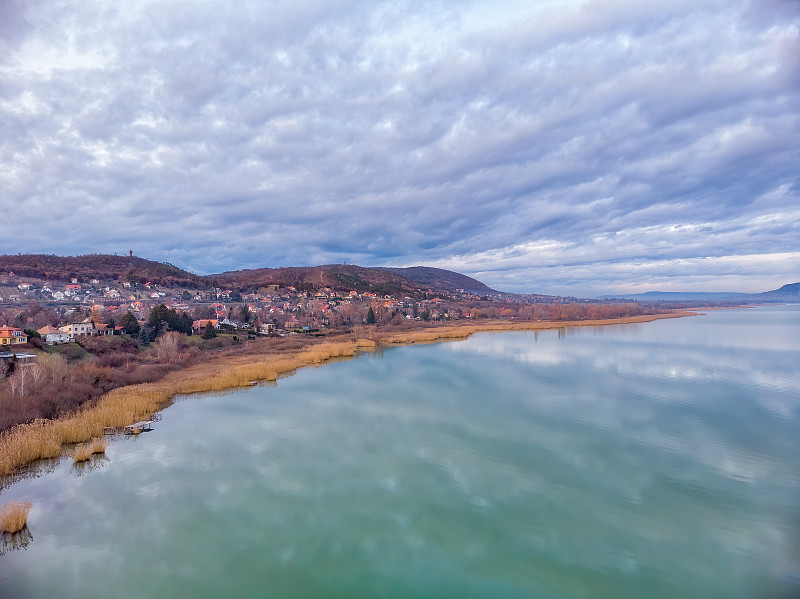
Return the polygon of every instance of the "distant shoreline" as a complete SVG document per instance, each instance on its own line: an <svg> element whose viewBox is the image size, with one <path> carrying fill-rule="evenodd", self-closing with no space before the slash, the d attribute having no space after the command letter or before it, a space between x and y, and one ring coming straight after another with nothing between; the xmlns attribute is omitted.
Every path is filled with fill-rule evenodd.
<svg viewBox="0 0 800 599"><path fill-rule="evenodd" d="M260 381L274 381L306 366L317 365L335 358L351 357L360 351L369 350L382 346L403 345L465 339L478 332L533 331L580 327L644 323L656 320L699 315L695 311L683 310L660 314L631 316L622 318L572 321L497 321L451 324L397 332L383 327L364 326L340 340L320 342L311 338L299 349L276 353L265 346L261 352L258 347L247 346L247 351L226 354L170 373L156 382L125 386L110 391L77 412L52 420L41 420L18 426L0 435L0 476L13 476L19 468L42 459L55 458L65 454L74 445L103 435L104 427L112 427L118 430L136 421L144 420L170 404L176 396L197 393L220 392L240 387L248 387Z"/></svg>

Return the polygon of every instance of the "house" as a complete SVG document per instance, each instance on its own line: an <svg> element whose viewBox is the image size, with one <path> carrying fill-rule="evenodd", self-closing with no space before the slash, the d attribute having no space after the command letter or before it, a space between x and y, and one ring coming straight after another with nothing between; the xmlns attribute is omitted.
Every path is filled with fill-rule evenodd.
<svg viewBox="0 0 800 599"><path fill-rule="evenodd" d="M0 327L0 345L18 345L27 343L28 337L26 333L23 330L12 327Z"/></svg>
<svg viewBox="0 0 800 599"><path fill-rule="evenodd" d="M59 327L59 330L69 334L72 341L77 337L86 336L92 336L97 334L97 330L92 322L88 319L82 322L70 324Z"/></svg>
<svg viewBox="0 0 800 599"><path fill-rule="evenodd" d="M93 279L91 279L90 284L94 285L98 285L99 284L99 280L95 278Z"/></svg>
<svg viewBox="0 0 800 599"><path fill-rule="evenodd" d="M192 327L193 333L199 333L205 329L210 322L214 329L220 329L218 320L214 319L202 319L193 321Z"/></svg>
<svg viewBox="0 0 800 599"><path fill-rule="evenodd" d="M81 285L79 284L70 284L66 286L67 290L74 292L79 291L82 289Z"/></svg>
<svg viewBox="0 0 800 599"><path fill-rule="evenodd" d="M26 291L31 289L32 285L28 283L21 283L17 285L18 289L22 291Z"/></svg>
<svg viewBox="0 0 800 599"><path fill-rule="evenodd" d="M98 336L114 336L114 328L106 324L96 324L95 326Z"/></svg>
<svg viewBox="0 0 800 599"><path fill-rule="evenodd" d="M44 341L49 345L64 343L70 342L70 336L69 334L49 325L37 330Z"/></svg>

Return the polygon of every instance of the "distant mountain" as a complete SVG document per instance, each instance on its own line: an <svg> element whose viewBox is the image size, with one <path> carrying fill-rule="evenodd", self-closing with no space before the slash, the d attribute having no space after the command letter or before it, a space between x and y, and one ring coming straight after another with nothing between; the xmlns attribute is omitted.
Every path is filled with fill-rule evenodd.
<svg viewBox="0 0 800 599"><path fill-rule="evenodd" d="M753 294L726 292L660 292L654 291L637 294L609 295L600 295L598 299L610 299L614 298L653 302L666 301L720 301L743 302L800 302L800 283L787 284L776 290Z"/></svg>
<svg viewBox="0 0 800 599"><path fill-rule="evenodd" d="M748 301L772 301L796 303L800 302L800 282L783 285L783 286L778 289L761 293L747 295Z"/></svg>
<svg viewBox="0 0 800 599"><path fill-rule="evenodd" d="M145 283L149 281L158 285L190 287L205 287L208 283L204 278L169 264L148 260L134 256L115 256L99 254L78 256L61 256L37 254L20 254L16 255L0 255L0 275L7 275L12 272L19 277L69 282L73 278L77 278L81 282L87 282L92 279L127 281Z"/></svg>
<svg viewBox="0 0 800 599"><path fill-rule="evenodd" d="M388 268L384 269L411 280L438 290L455 291L462 290L471 293L482 295L499 293L483 283L471 277L455 272L443 269L423 266L404 268Z"/></svg>
<svg viewBox="0 0 800 599"><path fill-rule="evenodd" d="M644 293L630 294L606 295L599 296L598 299L627 299L631 300L655 302L660 301L695 301L712 300L716 301L725 300L736 300L747 295L746 294L729 292L665 292L652 291Z"/></svg>

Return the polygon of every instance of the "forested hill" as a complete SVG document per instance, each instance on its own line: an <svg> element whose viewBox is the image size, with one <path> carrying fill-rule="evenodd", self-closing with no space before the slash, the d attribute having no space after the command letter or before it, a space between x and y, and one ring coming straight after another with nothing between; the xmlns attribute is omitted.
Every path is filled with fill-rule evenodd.
<svg viewBox="0 0 800 599"><path fill-rule="evenodd" d="M36 254L21 254L17 255L0 255L0 274L8 274L13 272L16 276L55 281L69 281L75 277L81 282L87 282L92 279L128 281L142 283L151 282L159 285L189 287L207 287L209 282L205 278L186 271L172 265L144 259L134 256L117 256L99 254L78 256L60 256Z"/></svg>
<svg viewBox="0 0 800 599"><path fill-rule="evenodd" d="M385 294L408 294L420 291L435 291L430 286L418 283L384 269L363 267L352 265L321 265L323 266L270 268L231 271L210 276L218 285L241 289L255 289L269 285L294 286L299 289L310 290L326 287L338 290L370 291Z"/></svg>
<svg viewBox="0 0 800 599"><path fill-rule="evenodd" d="M435 293L461 290L482 295L496 293L486 285L470 277L442 269L426 267L400 268L374 268L351 265L327 265L304 267L245 269L204 276L196 275L170 264L153 261L134 256L116 256L97 254L78 256L61 256L37 254L0 255L0 275L13 274L21 278L68 282L73 278L82 283L95 279L105 282L112 280L194 288L224 287L239 291L253 291L269 285L294 286L298 289L312 291L325 287L340 290L379 293L393 295L408 295L422 292Z"/></svg>
<svg viewBox="0 0 800 599"><path fill-rule="evenodd" d="M402 268L385 268L387 270L423 285L427 285L437 290L454 291L462 290L471 293L481 295L499 293L483 283L471 277L455 272L439 268L420 266Z"/></svg>

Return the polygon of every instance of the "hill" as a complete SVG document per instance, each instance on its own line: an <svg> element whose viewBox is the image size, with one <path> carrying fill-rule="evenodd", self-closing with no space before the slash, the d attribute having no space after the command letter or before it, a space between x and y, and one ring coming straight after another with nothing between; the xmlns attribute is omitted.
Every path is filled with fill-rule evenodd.
<svg viewBox="0 0 800 599"><path fill-rule="evenodd" d="M304 267L245 269L204 276L196 275L170 264L157 262L134 256L115 256L99 254L76 256L61 256L38 254L20 254L16 255L0 255L0 275L14 274L18 277L43 280L69 282L74 278L81 282L97 279L101 281L128 281L140 283L152 282L158 285L200 288L215 286L231 288L240 291L253 290L270 285L291 286L310 291L323 287L348 291L370 292L394 295L406 295L424 292L441 292L462 290L479 294L496 293L486 285L470 277L442 269L426 267L400 268L373 268L350 265L327 265Z"/></svg>
<svg viewBox="0 0 800 599"><path fill-rule="evenodd" d="M800 282L783 285L778 289L756 294L746 295L747 301L771 301L797 303L800 302Z"/></svg>
<svg viewBox="0 0 800 599"><path fill-rule="evenodd" d="M483 283L471 277L455 272L443 269L423 266L404 268L388 268L384 269L422 285L426 285L436 290L453 291L463 291L480 295L494 294L499 293Z"/></svg>
<svg viewBox="0 0 800 599"><path fill-rule="evenodd" d="M61 256L37 254L20 254L18 255L0 255L0 274L8 274L12 272L19 277L69 282L72 278L76 278L81 282L87 282L92 279L128 281L142 283L151 282L159 285L189 287L208 287L207 279L169 264L148 260L134 256L115 256L99 254L76 256Z"/></svg>
<svg viewBox="0 0 800 599"><path fill-rule="evenodd" d="M421 291L435 291L430 286L417 283L385 269L363 267L352 265L321 265L323 266L249 269L233 271L210 275L217 285L234 288L241 290L254 289L271 285L294 286L298 289L313 290L323 287L329 287L336 290L345 290L366 291L384 294L409 294Z"/></svg>

